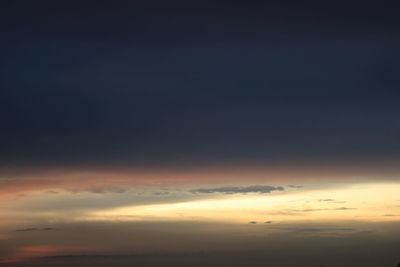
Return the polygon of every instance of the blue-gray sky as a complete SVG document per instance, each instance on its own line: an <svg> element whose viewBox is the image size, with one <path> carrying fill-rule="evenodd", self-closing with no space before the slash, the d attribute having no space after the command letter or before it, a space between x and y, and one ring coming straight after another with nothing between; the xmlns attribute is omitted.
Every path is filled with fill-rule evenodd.
<svg viewBox="0 0 400 267"><path fill-rule="evenodd" d="M394 1L293 1L185 0L111 1L91 0L69 1L21 1L0 2L0 263L21 266L234 266L365 266L372 267L395 266L398 260L400 204L398 195L400 176L400 91L399 68L400 27L399 4Z"/></svg>
<svg viewBox="0 0 400 267"><path fill-rule="evenodd" d="M163 166L192 166L247 161L262 164L274 162L355 162L362 164L392 162L400 158L398 138L400 133L399 80L397 75L400 38L398 33L400 20L395 13L395 4L388 2L348 3L333 3L286 1L259 2L255 1L152 1L140 2L122 1L36 2L23 1L1 3L1 115L1 166L53 166L58 167L82 165Z"/></svg>

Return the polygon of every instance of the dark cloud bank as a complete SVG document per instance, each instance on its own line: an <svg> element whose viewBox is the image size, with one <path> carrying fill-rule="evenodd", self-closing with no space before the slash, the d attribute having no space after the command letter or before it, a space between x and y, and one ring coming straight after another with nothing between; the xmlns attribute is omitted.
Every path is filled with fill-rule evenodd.
<svg viewBox="0 0 400 267"><path fill-rule="evenodd" d="M75 238L87 245L102 245L101 240L114 248L114 251L103 251L95 249L86 252L61 252L19 263L14 266L173 266L280 266L284 267L297 266L339 266L343 267L362 266L369 267L396 266L398 259L398 227L398 223L371 223L364 225L351 224L347 225L335 225L285 224L279 223L270 225L260 224L251 221L239 229L228 224L170 223L153 223L149 222L127 223L85 223L80 226L63 225L64 231L46 234L33 232L40 236L42 242L54 241L53 235L57 234L63 237ZM389 231L389 235L380 235L383 228ZM0 244L0 253L2 246L16 245L12 242L8 244ZM143 244L149 244L143 252ZM69 242L63 238L61 242ZM90 241L94 236L96 241Z"/></svg>
<svg viewBox="0 0 400 267"><path fill-rule="evenodd" d="M124 1L86 1L75 2L56 1L5 1L0 4L1 59L0 96L0 168L43 167L70 167L121 166L125 167L190 166L240 162L271 163L359 164L363 165L393 162L400 158L399 136L400 130L399 87L398 70L400 38L398 34L400 22L395 3L373 1L361 4L355 2L287 1Z"/></svg>

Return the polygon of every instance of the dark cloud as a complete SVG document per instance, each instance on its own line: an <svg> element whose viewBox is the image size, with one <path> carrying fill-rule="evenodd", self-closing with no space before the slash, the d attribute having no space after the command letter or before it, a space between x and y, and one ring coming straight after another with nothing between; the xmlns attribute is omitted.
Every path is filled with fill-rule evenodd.
<svg viewBox="0 0 400 267"><path fill-rule="evenodd" d="M257 222L255 221L251 221L247 223L251 224L257 224Z"/></svg>
<svg viewBox="0 0 400 267"><path fill-rule="evenodd" d="M398 35L390 33L400 25L400 17L390 5L319 3L310 5L277 1L232 1L189 1L177 3L158 1L115 4L99 5L91 1L76 6L50 2L16 4L8 1L0 6L1 51L0 108L1 117L0 168L43 167L155 167L161 166L186 167L245 162L264 164L359 164L396 162L400 157L398 118L400 114L397 66L400 58Z"/></svg>
<svg viewBox="0 0 400 267"><path fill-rule="evenodd" d="M101 4L88 0L76 5L44 0L39 3L5 1L0 4L1 57L0 98L0 157L0 170L11 168L82 168L111 167L137 168L172 167L201 167L208 165L248 163L261 165L292 164L363 165L397 162L400 158L399 131L399 82L397 68L400 57L398 31L400 20L395 8L387 4L347 4L318 2L300 3L293 1L149 1L120 1Z"/></svg>
<svg viewBox="0 0 400 267"><path fill-rule="evenodd" d="M50 260L63 259L61 260L76 259L118 259L131 258L135 258L139 256L143 257L144 256L158 256L157 254L153 254L155 255L148 253L150 254L120 254L116 255L110 254L80 254L62 255L58 255L46 256L40 257L43 259Z"/></svg>
<svg viewBox="0 0 400 267"><path fill-rule="evenodd" d="M398 28L400 21L395 11L399 6L394 2L385 1L381 2L373 1L364 2L362 6L355 0L347 1L323 2L310 0L299 2L290 0L280 1L229 1L225 0L215 1L203 1L197 0L191 1L173 0L166 3L161 0L134 2L122 0L99 4L93 0L80 1L75 5L65 1L55 3L49 0L44 0L34 4L29 1L25 1L17 3L11 2L2 3L0 17L1 29L11 36L12 30L19 32L25 30L29 37L34 38L35 34L42 36L54 35L60 38L64 36L77 39L104 40L125 40L137 37L158 39L163 38L172 38L182 34L187 38L197 34L205 35L228 34L232 31L239 33L278 29L334 31L349 29L366 30L372 27L393 31Z"/></svg>
<svg viewBox="0 0 400 267"><path fill-rule="evenodd" d="M283 191L284 189L283 187L279 186L276 187L272 186L259 185L256 185L252 186L228 186L224 187L208 188L203 188L191 190L192 193L202 193L207 194L214 193L235 194L257 193L262 194L270 193L274 191Z"/></svg>
<svg viewBox="0 0 400 267"><path fill-rule="evenodd" d="M345 246L346 254L338 249L328 249L326 245L322 244L321 247L312 246L313 250L302 248L302 244L296 243L300 248L296 250L293 246L285 245L286 251L279 249L268 247L267 252L262 250L242 252L243 251L221 252L164 253L130 254L121 254L117 255L109 254L85 255L65 255L41 257L38 262L31 262L27 264L19 263L18 266L29 267L56 266L64 267L73 265L85 267L100 266L111 266L115 265L123 267L128 266L162 266L185 267L189 265L195 267L211 266L212 267L223 267L238 266L242 267L251 266L262 266L266 265L287 267L296 266L332 266L351 267L358 263L360 266L371 267L379 266L375 263L377 263L383 266L396 266L398 259L392 249L385 253L381 251L386 248L391 248L388 242L384 243L376 253L368 253L368 249L375 248L368 239L367 249L364 244L357 250L356 246L351 243ZM281 257L290 252L291 257ZM359 241L356 245L363 244Z"/></svg>
<svg viewBox="0 0 400 267"><path fill-rule="evenodd" d="M39 229L37 228L26 228L22 229L18 229L14 231L20 232L24 232L35 231Z"/></svg>
<svg viewBox="0 0 400 267"><path fill-rule="evenodd" d="M46 231L58 230L56 228L50 227L46 227L42 228L27 228L14 230L17 232L24 232L37 231L41 230Z"/></svg>
<svg viewBox="0 0 400 267"><path fill-rule="evenodd" d="M317 260L333 266L350 267L356 263L368 267L380 266L383 258L388 260L381 266L391 266L393 261L398 259L398 247L399 226L398 222L384 223L369 222L317 223L297 223L282 224L278 222L272 225L241 225L225 223L173 222L92 222L67 222L57 226L68 231L61 231L54 235L45 235L41 232L31 233L38 236L34 244L52 244L55 248L69 247L72 241L77 241L89 250L60 251L47 254L49 262L29 262L16 264L20 266L138 266L194 266L261 266L266 265L287 267L294 266L314 266ZM0 243L0 258L7 258L21 248L21 244L34 243L24 235L15 235L15 237ZM106 240L107 250L103 249L104 242L99 245L99 240ZM125 257L133 262L121 261ZM389 234L382 235L382 228ZM89 260L98 258L99 261L93 262ZM165 240L174 240L175 242L165 242ZM282 257L282 255L293 255L290 257Z"/></svg>

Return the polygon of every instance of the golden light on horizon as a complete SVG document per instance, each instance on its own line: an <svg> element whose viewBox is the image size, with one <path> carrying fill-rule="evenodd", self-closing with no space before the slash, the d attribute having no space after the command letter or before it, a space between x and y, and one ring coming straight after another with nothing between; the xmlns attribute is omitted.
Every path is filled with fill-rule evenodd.
<svg viewBox="0 0 400 267"><path fill-rule="evenodd" d="M84 220L137 220L150 221L154 220L169 221L211 221L235 223L244 223L250 221L331 221L347 220L362 221L394 221L399 220L400 209L395 205L400 191L400 184L394 183L368 183L366 184L355 184L342 188L320 189L309 191L294 191L282 193L276 193L261 195L257 194L235 195L221 195L205 200L197 200L174 203L130 206L96 211L86 215Z"/></svg>

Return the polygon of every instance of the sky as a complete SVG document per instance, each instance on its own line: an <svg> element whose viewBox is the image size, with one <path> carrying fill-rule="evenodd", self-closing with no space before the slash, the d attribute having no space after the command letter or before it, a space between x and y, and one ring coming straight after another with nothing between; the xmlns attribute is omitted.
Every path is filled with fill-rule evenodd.
<svg viewBox="0 0 400 267"><path fill-rule="evenodd" d="M2 1L0 10L0 265L11 266L209 266L316 266L369 267L396 266L400 261L400 119L398 64L400 57L400 18L397 13L399 5L392 1L244 1L238 0L194 1L93 1L21 1Z"/></svg>

